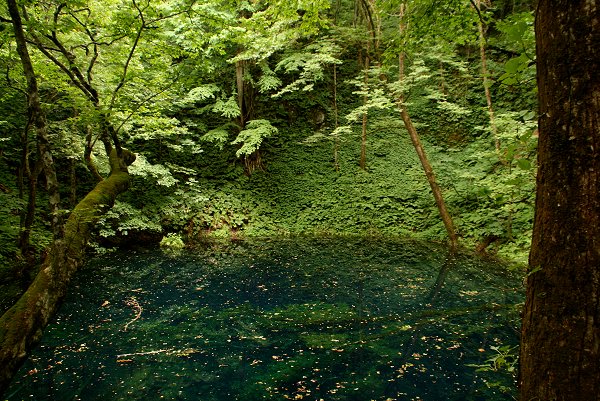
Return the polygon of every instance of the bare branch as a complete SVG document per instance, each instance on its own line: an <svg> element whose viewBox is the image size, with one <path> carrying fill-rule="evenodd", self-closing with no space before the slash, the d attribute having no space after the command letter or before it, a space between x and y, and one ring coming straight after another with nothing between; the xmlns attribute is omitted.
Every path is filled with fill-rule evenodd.
<svg viewBox="0 0 600 401"><path fill-rule="evenodd" d="M81 79L79 79L78 75L74 73L73 69L76 69L76 67L69 68L57 58L47 49L39 38L34 34L30 33L34 43L38 49L67 75L73 84L83 92L85 96L93 102L97 102L97 95L95 92L91 92ZM62 52L59 53L63 54Z"/></svg>

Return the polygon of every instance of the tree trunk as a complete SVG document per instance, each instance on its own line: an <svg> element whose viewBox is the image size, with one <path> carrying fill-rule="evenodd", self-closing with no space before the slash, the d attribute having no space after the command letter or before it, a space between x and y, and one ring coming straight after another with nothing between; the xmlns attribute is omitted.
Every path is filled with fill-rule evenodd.
<svg viewBox="0 0 600 401"><path fill-rule="evenodd" d="M436 181L435 175L426 155L417 132L404 105L399 102L399 106L401 109L401 115L414 147L421 163L431 189L439 212L449 238L451 248L456 248L458 244L457 234L451 217L445 205L441 189L440 188Z"/></svg>
<svg viewBox="0 0 600 401"><path fill-rule="evenodd" d="M530 261L530 275L527 281L527 295L523 319L520 358L521 367L519 381L522 400L570 400L577 401L600 400L600 75L600 12L596 1L540 0L536 18L539 117L539 143L536 211Z"/></svg>
<svg viewBox="0 0 600 401"><path fill-rule="evenodd" d="M86 245L95 224L102 214L112 206L117 195L127 190L129 182L127 166L135 160L135 155L122 148L123 158L119 158L115 149L110 154L111 172L109 177L98 184L75 208L70 215L65 225L64 240L55 241L43 263L40 271L33 282L17 303L0 318L0 394L6 389L15 372L27 357L30 350L39 340L43 330L58 308L66 292L69 280L83 262Z"/></svg>
<svg viewBox="0 0 600 401"><path fill-rule="evenodd" d="M76 163L76 159L72 158L69 160L70 168L70 186L69 201L71 208L75 207L77 203L77 186Z"/></svg>
<svg viewBox="0 0 600 401"><path fill-rule="evenodd" d="M398 98L398 104L405 127L408 132L416 152L421 163L430 186L439 212L449 238L451 248L454 249L458 246L458 237L451 217L446 207L441 189L437 183L433 169L429 162L417 132L410 117L402 93ZM406 29L403 21L406 11L406 5L402 4L400 10L400 35L402 35ZM401 82L404 78L404 54L402 51L399 56L399 79Z"/></svg>
<svg viewBox="0 0 600 401"><path fill-rule="evenodd" d="M37 187L38 176L40 172L38 167L36 166L33 171L28 171L27 175L28 179L28 192L27 205L22 217L22 222L18 245L23 256L26 256L29 252L31 246L30 243L30 236L34 222L36 209Z"/></svg>
<svg viewBox="0 0 600 401"><path fill-rule="evenodd" d="M50 207L52 229L54 238L60 238L62 235L62 218L60 210L60 201L59 186L54 166L53 159L48 138L46 121L39 97L37 82L27 47L21 19L16 2L16 0L7 0L8 9L12 22L14 30L17 51L21 60L25 77L27 81L28 110L32 121L36 131L36 137L40 160L45 175Z"/></svg>
<svg viewBox="0 0 600 401"><path fill-rule="evenodd" d="M368 116L365 111L362 116L362 125L361 138L360 155L359 166L362 170L366 170L366 152L367 138ZM366 55L364 61L364 87L365 93L368 89L368 84L370 63L369 54L369 47L367 44ZM366 92L363 98L363 105L367 105L368 99Z"/></svg>
<svg viewBox="0 0 600 401"><path fill-rule="evenodd" d="M487 66L487 61L485 45L486 41L485 36L485 29L483 21L479 20L478 24L481 68L485 97L486 97L487 107L490 125L490 128L494 138L496 151L500 152L500 143L496 123L490 88L489 73ZM479 15L481 16L481 0L475 0L475 4L474 7L477 7L479 11Z"/></svg>
<svg viewBox="0 0 600 401"><path fill-rule="evenodd" d="M246 90L244 82L245 66L245 61L241 60L237 60L235 64L236 70L236 78L237 100L238 106L240 113L239 119L240 123L240 130L243 130L246 122L246 118L245 95L245 90Z"/></svg>
<svg viewBox="0 0 600 401"><path fill-rule="evenodd" d="M337 67L334 63L333 68L333 105L335 125L336 130L339 126L339 113L337 101ZM340 171L339 160L339 155L340 141L339 134L336 134L333 139L334 141L333 147L334 167L335 171Z"/></svg>
<svg viewBox="0 0 600 401"><path fill-rule="evenodd" d="M129 182L127 166L135 160L135 156L115 143L116 149L111 151L109 157L111 168L111 174L107 179L99 183L72 211L63 230L59 208L60 199L58 191L58 183L48 140L46 120L39 99L36 78L26 44L20 14L15 0L6 0L14 29L18 52L21 59L28 84L28 109L36 130L36 136L41 164L45 174L50 204L54 241L34 281L23 295L0 319L0 394L5 390L15 372L28 355L31 348L39 341L42 331L57 310L66 290L71 277L82 263L85 249L92 228L103 213L114 204L116 196L127 189Z"/></svg>
<svg viewBox="0 0 600 401"><path fill-rule="evenodd" d="M27 180L27 207L21 212L20 221L20 230L18 244L21 254L25 259L26 263L32 262L33 253L31 252L30 237L35 217L36 210L37 192L38 177L41 172L41 163L38 161L35 162L32 170L29 157L28 133L30 124L27 124L21 138L22 145L21 164L19 168L18 178L19 184L19 196L22 201L25 197L24 185L25 177Z"/></svg>
<svg viewBox="0 0 600 401"><path fill-rule="evenodd" d="M95 164L92 159L92 155L94 143L92 139L93 133L91 126L87 126L86 143L84 153L84 160L88 169L92 175L98 183L104 179L99 173Z"/></svg>

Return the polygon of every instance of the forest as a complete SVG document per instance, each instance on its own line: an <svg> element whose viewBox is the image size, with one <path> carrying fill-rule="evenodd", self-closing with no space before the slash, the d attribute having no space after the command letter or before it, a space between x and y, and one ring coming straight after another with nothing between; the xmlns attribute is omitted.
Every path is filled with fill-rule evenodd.
<svg viewBox="0 0 600 401"><path fill-rule="evenodd" d="M126 249L199 250L222 243L262 238L346 238L349 243L405 238L433 243L505 265L527 284L523 326L519 383L523 400L598 400L600 396L600 299L598 227L600 219L598 94L599 11L594 1L472 0L105 0L34 1L8 0L0 4L0 313L1 393L53 317L68 291L70 280L91 257ZM584 338L554 355L548 350L567 337ZM548 39L563 34L564 41Z"/></svg>

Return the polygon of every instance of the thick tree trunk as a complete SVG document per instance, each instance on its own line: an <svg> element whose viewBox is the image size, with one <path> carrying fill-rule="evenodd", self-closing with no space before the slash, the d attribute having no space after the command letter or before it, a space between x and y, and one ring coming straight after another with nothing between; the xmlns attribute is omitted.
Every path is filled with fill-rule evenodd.
<svg viewBox="0 0 600 401"><path fill-rule="evenodd" d="M18 367L27 357L30 350L40 339L42 331L57 310L66 292L69 280L83 262L85 248L92 229L104 212L113 205L117 195L127 190L129 182L127 166L135 160L135 155L123 148L123 158L118 157L115 149L110 153L111 173L109 177L98 184L75 208L70 215L65 225L64 240L56 241L50 250L37 277L17 303L0 318L0 394L5 390Z"/></svg>
<svg viewBox="0 0 600 401"><path fill-rule="evenodd" d="M539 168L535 220L530 262L531 273L527 281L527 296L523 318L520 358L521 367L519 381L522 400L568 400L579 401L600 400L600 75L600 13L598 3L592 0L568 1L539 0L536 21L537 59L540 116L539 121Z"/></svg>

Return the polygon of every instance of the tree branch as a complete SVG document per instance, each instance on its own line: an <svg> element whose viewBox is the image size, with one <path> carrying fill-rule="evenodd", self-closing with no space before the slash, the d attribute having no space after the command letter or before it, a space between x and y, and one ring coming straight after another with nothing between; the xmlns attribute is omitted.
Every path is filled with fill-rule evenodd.
<svg viewBox="0 0 600 401"><path fill-rule="evenodd" d="M137 103L133 109L129 114L116 129L117 134L118 133L128 120L145 104L154 98L158 96L168 90L171 86L169 86L171 85L167 86L161 90L147 97L143 100ZM173 81L173 83L177 82L177 81L179 77L177 76Z"/></svg>
<svg viewBox="0 0 600 401"><path fill-rule="evenodd" d="M123 73L120 81L114 91L113 91L109 105L109 110L113 111L112 110L118 93L125 83L128 68L132 59L140 39L143 32L146 27L146 23L144 18L143 11L138 5L135 0L133 0L133 4L136 9L141 20L141 24L129 53L126 61L123 68Z"/></svg>
<svg viewBox="0 0 600 401"><path fill-rule="evenodd" d="M482 16L480 8L477 6L474 0L470 0L470 2L473 7L476 11L478 15L479 19L481 23L481 24L485 26L485 23Z"/></svg>
<svg viewBox="0 0 600 401"><path fill-rule="evenodd" d="M91 41L91 45L93 45L93 55L89 62L88 67L86 72L87 74L87 82L91 84L92 78L92 71L99 54L98 53L98 44L96 39L86 24L83 23L75 14L76 12L87 11L89 17L90 10L86 8L86 9L77 10L68 14L84 29ZM84 45L87 55L88 49L88 45Z"/></svg>

